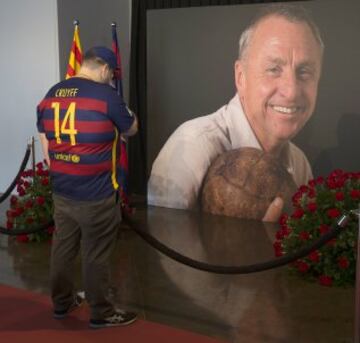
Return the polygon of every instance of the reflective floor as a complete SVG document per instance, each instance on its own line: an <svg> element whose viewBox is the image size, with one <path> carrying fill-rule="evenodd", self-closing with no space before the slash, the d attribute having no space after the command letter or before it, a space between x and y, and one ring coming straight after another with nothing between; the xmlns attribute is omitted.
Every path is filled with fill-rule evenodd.
<svg viewBox="0 0 360 343"><path fill-rule="evenodd" d="M123 225L119 230L118 241L112 264L113 281L112 296L115 302L127 308L137 310L142 318L221 339L230 342L263 343L270 342L343 343L353 342L354 312L354 289L329 288L304 281L291 274L283 267L253 274L239 275L219 275L196 270L169 259L152 248L127 226ZM173 249L196 260L219 265L236 265L251 264L273 259L272 241L275 230L274 226L265 226L261 223L221 217L153 207L137 209L136 220L159 240ZM19 243L7 236L0 235L0 283L47 294L49 290L48 273L50 247L49 243ZM0 223L4 225L7 203L0 204ZM77 281L81 288L79 261Z"/></svg>

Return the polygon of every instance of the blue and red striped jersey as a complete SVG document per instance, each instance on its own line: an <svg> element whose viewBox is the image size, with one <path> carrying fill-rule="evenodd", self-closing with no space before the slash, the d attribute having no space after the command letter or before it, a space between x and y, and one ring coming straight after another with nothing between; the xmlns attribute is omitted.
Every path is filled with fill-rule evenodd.
<svg viewBox="0 0 360 343"><path fill-rule="evenodd" d="M78 77L74 77L60 82L51 88L37 108L37 127L39 132L45 133L49 142L50 172L53 192L66 197L77 200L99 200L111 196L118 188L119 177L118 173L120 153L120 134L128 131L135 119L123 100L111 86Z"/></svg>

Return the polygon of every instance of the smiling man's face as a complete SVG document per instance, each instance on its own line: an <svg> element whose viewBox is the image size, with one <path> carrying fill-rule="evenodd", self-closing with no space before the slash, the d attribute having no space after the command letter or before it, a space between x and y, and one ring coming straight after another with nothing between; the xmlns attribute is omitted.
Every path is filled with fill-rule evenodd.
<svg viewBox="0 0 360 343"><path fill-rule="evenodd" d="M259 22L252 35L244 57L235 63L235 80L239 96L246 115L260 143L266 151L274 151L285 142L295 136L311 116L314 110L317 95L317 91L321 68L322 51L310 28L306 23L298 22L291 22L280 16L269 16Z"/></svg>

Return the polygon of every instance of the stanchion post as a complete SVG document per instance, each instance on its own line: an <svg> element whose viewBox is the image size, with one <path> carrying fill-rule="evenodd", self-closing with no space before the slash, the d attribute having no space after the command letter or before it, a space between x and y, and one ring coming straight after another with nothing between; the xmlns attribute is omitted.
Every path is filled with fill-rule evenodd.
<svg viewBox="0 0 360 343"><path fill-rule="evenodd" d="M31 138L31 147L32 163L32 169L34 174L33 174L35 177L35 168L36 164L35 160L36 162L35 155L35 139L33 135Z"/></svg>
<svg viewBox="0 0 360 343"><path fill-rule="evenodd" d="M358 213L357 211L358 218L358 222L359 228L357 244L357 252L356 273L356 278L355 297L355 315L354 330L355 328L354 337L354 343L360 343L360 218L359 220L360 207Z"/></svg>

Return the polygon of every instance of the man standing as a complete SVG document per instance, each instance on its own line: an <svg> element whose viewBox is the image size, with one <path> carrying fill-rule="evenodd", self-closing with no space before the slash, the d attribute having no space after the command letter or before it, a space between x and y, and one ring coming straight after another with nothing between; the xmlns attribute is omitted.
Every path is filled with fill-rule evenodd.
<svg viewBox="0 0 360 343"><path fill-rule="evenodd" d="M80 304L81 300L75 293L73 276L74 260L81 249L83 282L87 301L91 310L90 327L97 328L129 324L136 319L136 314L118 310L106 299L109 285L109 259L114 246L118 226L121 220L120 206L117 202L119 142L120 135L134 135L137 130L137 118L127 107L123 100L110 85L117 65L115 53L104 47L94 47L85 54L80 71L75 77L62 81L51 88L38 106L37 113L37 125L44 154L50 168L54 205L54 217L56 229L53 239L51 259L51 292L54 308L54 318L61 319Z"/></svg>
<svg viewBox="0 0 360 343"><path fill-rule="evenodd" d="M235 81L237 93L230 102L211 115L200 117L189 121L180 126L167 141L153 164L148 186L148 204L174 208L191 209L198 207L199 194L206 173L213 160L220 154L226 151L243 147L254 147L275 155L281 160L298 185L305 183L312 177L311 168L303 152L290 141L301 129L313 113L316 101L318 84L322 65L323 45L318 29L302 7L293 5L276 4L264 8L246 30L241 35L239 43L239 56L235 64ZM283 205L282 199L276 197L262 220L275 221L281 213Z"/></svg>

